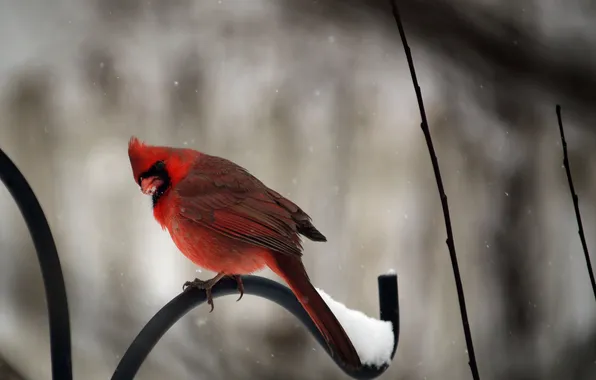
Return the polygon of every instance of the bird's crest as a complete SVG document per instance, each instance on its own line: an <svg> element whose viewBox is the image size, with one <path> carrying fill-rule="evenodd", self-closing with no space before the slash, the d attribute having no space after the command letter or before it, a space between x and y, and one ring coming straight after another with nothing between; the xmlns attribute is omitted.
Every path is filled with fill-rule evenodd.
<svg viewBox="0 0 596 380"><path fill-rule="evenodd" d="M195 158L200 155L200 152L190 149L183 149L164 146L156 146L147 144L136 137L132 136L129 141L128 148L128 153L132 169L135 182L138 181L140 175L149 170L157 161L163 161L173 184L174 184L186 176Z"/></svg>
<svg viewBox="0 0 596 380"><path fill-rule="evenodd" d="M139 176L150 168L154 164L158 161L167 159L170 155L168 148L149 145L140 140L136 137L132 136L129 141L128 148L128 153L135 181L137 181Z"/></svg>

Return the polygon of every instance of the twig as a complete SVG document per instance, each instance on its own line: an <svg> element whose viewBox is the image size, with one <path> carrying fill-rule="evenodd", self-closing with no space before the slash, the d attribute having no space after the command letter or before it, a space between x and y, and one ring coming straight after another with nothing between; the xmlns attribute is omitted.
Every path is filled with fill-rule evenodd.
<svg viewBox="0 0 596 380"><path fill-rule="evenodd" d="M556 104L556 111L561 139L563 152L563 162L565 169L573 202L578 226L578 231L584 253L591 284L595 299L596 299L596 282L593 271L585 237L583 227L579 206L578 194L576 194L572 178L568 156L567 145L565 138L561 114L561 106Z"/></svg>
<svg viewBox="0 0 596 380"><path fill-rule="evenodd" d="M480 379L475 357L471 333L468 320L463 287L459 270L451 223L447 198L442 181L437 157L434 148L426 116L420 87L419 87L412 56L405 34L398 8L395 0L391 0L393 15L396 22L405 52L414 87L422 120L421 126L429 152L440 196L446 228L447 238L446 242L448 247L453 269L463 327L469 359L469 364L472 374L474 380Z"/></svg>

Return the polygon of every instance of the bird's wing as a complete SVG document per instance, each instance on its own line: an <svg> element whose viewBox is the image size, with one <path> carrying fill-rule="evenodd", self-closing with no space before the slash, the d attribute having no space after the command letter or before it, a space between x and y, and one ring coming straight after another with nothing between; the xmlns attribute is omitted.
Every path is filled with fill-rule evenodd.
<svg viewBox="0 0 596 380"><path fill-rule="evenodd" d="M180 201L180 215L202 226L231 238L281 253L300 256L302 252L301 242L297 232L298 227L292 215L299 211L298 207L267 187L243 168L226 159L213 156L203 155L184 179L172 189L178 194Z"/></svg>

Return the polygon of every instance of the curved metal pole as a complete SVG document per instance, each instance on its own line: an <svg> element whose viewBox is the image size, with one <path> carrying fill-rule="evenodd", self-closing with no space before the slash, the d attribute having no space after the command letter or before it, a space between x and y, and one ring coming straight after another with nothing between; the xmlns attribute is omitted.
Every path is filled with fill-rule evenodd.
<svg viewBox="0 0 596 380"><path fill-rule="evenodd" d="M206 302L206 296L204 291L192 288L180 294L162 308L143 328L125 353L112 376L112 380L130 380L134 378L143 362L160 339L178 320L194 308ZM386 365L379 368L372 366L364 366L355 370L349 369L336 359L337 355L332 354L319 331L308 315L289 288L277 282L258 276L242 276L245 294L256 295L272 301L283 307L299 319L309 330L319 343L345 373L356 379L373 379L382 374L390 366ZM393 359L397 348L399 335L399 312L397 274L380 275L378 281L379 291L380 313L381 320L392 322L394 343L391 359ZM229 278L224 278L217 283L211 291L214 298L238 293L236 280Z"/></svg>
<svg viewBox="0 0 596 380"><path fill-rule="evenodd" d="M54 240L46 218L40 205L34 193L23 175L1 148L0 151L0 178L7 188L16 202L30 232L36 251L42 274L48 308L51 352L52 379L72 380L71 347L70 326L67 299L65 285L59 258Z"/></svg>
<svg viewBox="0 0 596 380"><path fill-rule="evenodd" d="M34 243L41 269L48 307L51 351L52 378L58 380L72 380L70 323L65 285L57 249L46 218L36 197L23 175L1 148L0 150L0 178L7 188L20 209ZM134 378L142 363L165 332L190 310L206 301L205 292L196 289L192 289L177 296L160 310L141 331L126 352L115 371L112 380L128 380ZM260 296L275 302L288 310L302 322L325 350L346 373L356 379L374 379L386 371L388 365L379 368L366 366L353 370L344 367L329 350L320 333L306 312L289 289L281 284L265 278L254 276L243 276L243 280L245 293ZM397 275L382 275L378 277L381 320L392 322L394 343L391 359L395 356L399 335L399 316ZM237 294L237 286L235 280L225 277L213 289L213 296L218 297L231 294Z"/></svg>

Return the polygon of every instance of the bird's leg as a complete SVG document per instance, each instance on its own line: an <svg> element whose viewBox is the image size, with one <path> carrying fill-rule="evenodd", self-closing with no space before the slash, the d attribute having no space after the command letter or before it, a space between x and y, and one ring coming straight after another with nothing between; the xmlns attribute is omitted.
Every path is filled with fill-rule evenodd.
<svg viewBox="0 0 596 380"><path fill-rule="evenodd" d="M236 300L239 301L243 296L244 292L244 288L241 276L239 275L232 275L232 277L236 280L238 288L239 294L240 292L240 297Z"/></svg>
<svg viewBox="0 0 596 380"><path fill-rule="evenodd" d="M206 281L196 278L192 281L188 281L184 283L183 288L183 292L191 288L196 288L200 290L205 290L207 301L211 308L210 312L212 312L214 308L213 300L211 291L213 286L226 275L222 273L218 273L216 276Z"/></svg>

